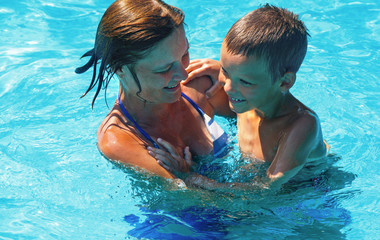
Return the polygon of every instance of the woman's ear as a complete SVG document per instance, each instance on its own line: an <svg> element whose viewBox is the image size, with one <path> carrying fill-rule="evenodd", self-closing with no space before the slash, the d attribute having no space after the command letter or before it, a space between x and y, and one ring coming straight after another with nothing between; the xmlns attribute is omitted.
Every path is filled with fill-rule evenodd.
<svg viewBox="0 0 380 240"><path fill-rule="evenodd" d="M280 87L282 92L286 92L294 85L296 78L296 74L293 72L286 72L281 79L281 83Z"/></svg>
<svg viewBox="0 0 380 240"><path fill-rule="evenodd" d="M115 74L121 79L125 77L125 70L123 65L121 68L120 66L117 70L116 68Z"/></svg>

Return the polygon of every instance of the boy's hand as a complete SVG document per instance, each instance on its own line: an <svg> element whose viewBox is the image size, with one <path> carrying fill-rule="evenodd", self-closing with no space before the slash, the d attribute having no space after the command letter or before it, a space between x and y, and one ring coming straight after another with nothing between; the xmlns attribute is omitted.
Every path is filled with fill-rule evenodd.
<svg viewBox="0 0 380 240"><path fill-rule="evenodd" d="M218 80L219 76L220 68L219 62L215 60L211 59L199 59L195 60L192 60L186 70L187 70L188 74L188 78L182 82L185 84L190 81L198 77L200 77L206 75L210 77L213 83L212 87L206 91L206 97L210 98L216 94L222 87Z"/></svg>
<svg viewBox="0 0 380 240"><path fill-rule="evenodd" d="M158 164L162 166L163 168L177 176L180 172L189 172L191 165L192 161L192 157L188 145L184 150L184 158L177 152L173 145L166 141L160 138L156 139L160 145L164 149L160 149L149 147L147 148L149 154L157 160Z"/></svg>

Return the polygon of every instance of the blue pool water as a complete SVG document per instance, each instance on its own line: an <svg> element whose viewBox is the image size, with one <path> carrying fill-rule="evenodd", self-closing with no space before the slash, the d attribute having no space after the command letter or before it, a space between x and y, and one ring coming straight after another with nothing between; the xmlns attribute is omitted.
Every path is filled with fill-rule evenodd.
<svg viewBox="0 0 380 240"><path fill-rule="evenodd" d="M21 0L9 1L1 0L0 7L0 239L7 239L275 239L377 239L380 233L379 194L379 149L380 3L376 0L354 1L334 0L272 1L278 5L298 13L310 30L311 37L306 58L298 74L293 94L319 114L325 137L332 148L323 171L311 174L310 180L288 184L280 193L272 194L256 191L222 193L193 189L178 189L169 181L129 169L121 170L104 159L96 148L96 129L109 111L102 94L91 111L91 97L79 99L89 84L90 74L76 75L73 70L85 62L78 58L92 47L97 25L103 13L112 0L55 0ZM242 16L267 1L190 0L168 0L167 2L181 8L186 13L187 32L191 48L191 59L207 57L218 59L221 42L231 25ZM241 170L246 161L231 154L225 163L225 180L237 180L254 175ZM115 80L108 89L107 98L109 105L115 100L118 86ZM234 124L220 118L223 127L231 133L231 140L236 142Z"/></svg>

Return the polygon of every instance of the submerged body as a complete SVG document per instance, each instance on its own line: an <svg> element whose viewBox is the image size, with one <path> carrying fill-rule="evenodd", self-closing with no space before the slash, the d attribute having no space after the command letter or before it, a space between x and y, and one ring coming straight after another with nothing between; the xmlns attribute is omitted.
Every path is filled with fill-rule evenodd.
<svg viewBox="0 0 380 240"><path fill-rule="evenodd" d="M312 110L308 108L293 96L289 91L295 82L295 73L291 72L286 73L275 81L273 81L272 75L268 70L266 58L261 57L230 54L225 43L222 46L220 63L222 71L221 81L228 96L231 109L237 113L238 118L237 125L239 146L242 152L250 154L256 158L271 163L266 174L273 179L281 178L281 183L285 182L297 172L298 172L309 158L319 158L326 155L326 150L318 117Z"/></svg>
<svg viewBox="0 0 380 240"><path fill-rule="evenodd" d="M206 126L203 118L188 100L183 100L182 92L189 96L203 111L211 117L220 110L223 105L227 111L221 110L229 115L227 95L221 91L215 98L207 99L204 93L212 84L208 77L204 77L186 85L180 83L188 77L186 69L189 63L189 44L183 27L184 15L181 10L160 0L116 0L105 12L99 24L93 49L83 55L91 57L88 63L81 67L76 69L76 73L82 73L93 67L93 76L90 86L84 95L96 86L97 90L93 100L93 104L102 86L106 88L114 74L118 77L120 85L119 96L111 111L103 121L97 133L99 150L109 159L118 163L136 166L167 178L174 178L173 174L160 165L160 159L171 153L172 167L175 171L187 172L191 164L191 154L198 155L207 155L213 151L213 140ZM158 152L153 155L152 148L156 148ZM225 102L219 105L219 101Z"/></svg>
<svg viewBox="0 0 380 240"><path fill-rule="evenodd" d="M172 145L174 150L183 157L185 157L183 150L188 146L192 155L208 155L212 153L213 149L213 144L211 136L199 112L184 98L181 97L173 103L163 104L159 107L155 106L154 111L146 105L144 112L140 110L133 115L141 128L155 141L159 144L163 143L156 139L161 138ZM167 178L174 178L174 175L158 164L157 160L151 156L147 149L148 146L153 147L152 143L145 137L141 133L132 122L128 120L121 110L119 104L116 103L111 111L103 121L98 130L98 146L101 152L108 158L115 161L140 167L154 173ZM206 79L201 78L188 86L182 85L181 90L198 104L207 115L211 117L215 115L215 110L212 105L213 100L207 99L203 93L212 83ZM192 86L198 84L198 90Z"/></svg>
<svg viewBox="0 0 380 240"><path fill-rule="evenodd" d="M173 165L176 171L187 172L191 164L191 155L207 155L213 152L212 138L200 114L181 94L183 92L199 106L208 116L213 117L215 113L223 112L223 109L228 109L228 100L226 95L222 90L213 98L207 99L204 93L212 84L207 75L186 85L181 84L182 80L186 79L187 73L185 69L189 64L188 44L183 27L179 27L169 36L157 44L144 59L140 60L136 65L136 72L143 90L139 96L135 94L138 90L134 82L129 80L133 78L128 67L124 67L116 72L121 84L120 93L120 100L124 108L133 117L134 123L124 115L117 101L113 108L101 125L98 131L98 146L100 150L107 158L122 163L137 166L166 178L175 178L172 174L160 165L149 150L155 145L159 146L163 149L157 148L159 157L168 151L174 155ZM153 140L152 142L138 130L136 124Z"/></svg>
<svg viewBox="0 0 380 240"><path fill-rule="evenodd" d="M296 74L303 61L307 48L307 29L297 15L284 9L269 5L260 8L249 13L237 21L228 32L222 44L220 62L210 59L194 61L191 65L191 73L188 81L203 74L210 75L214 82L220 82L229 98L229 106L237 115L238 143L242 153L256 159L270 163L267 172L267 186L276 189L296 175L307 162L326 156L329 146L324 142L320 123L317 114L296 99L289 91L296 81ZM225 186L203 178L192 177L190 182L208 188L213 188L213 184L219 187Z"/></svg>
<svg viewBox="0 0 380 240"><path fill-rule="evenodd" d="M295 175L306 163L324 157L327 153L327 149L324 143L319 121L317 115L294 98L294 107L293 111L285 115L269 119L263 118L255 111L246 112L238 115L238 119L237 123L239 147L242 152L249 155L253 158L270 163L267 173L268 177L273 178L281 178L281 183L285 182Z"/></svg>
<svg viewBox="0 0 380 240"><path fill-rule="evenodd" d="M310 152L307 157L311 159L322 157L326 155L326 148L323 142L319 122L317 115L301 103L297 102L300 105L293 113L273 119L263 119L255 111L239 114L237 123L239 147L242 152L252 155L253 158L268 162L272 162L278 153L279 148L285 139L288 138L293 127L303 121L310 121L309 125L313 125L309 130L315 137L316 143L314 148Z"/></svg>

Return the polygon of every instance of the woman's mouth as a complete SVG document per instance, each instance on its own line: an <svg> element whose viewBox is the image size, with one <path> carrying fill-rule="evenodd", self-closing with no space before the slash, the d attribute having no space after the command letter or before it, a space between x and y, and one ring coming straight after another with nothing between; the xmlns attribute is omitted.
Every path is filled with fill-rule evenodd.
<svg viewBox="0 0 380 240"><path fill-rule="evenodd" d="M180 86L180 82L179 82L175 85L164 87L164 89L171 91L177 90Z"/></svg>

